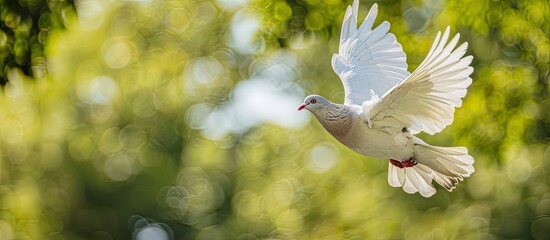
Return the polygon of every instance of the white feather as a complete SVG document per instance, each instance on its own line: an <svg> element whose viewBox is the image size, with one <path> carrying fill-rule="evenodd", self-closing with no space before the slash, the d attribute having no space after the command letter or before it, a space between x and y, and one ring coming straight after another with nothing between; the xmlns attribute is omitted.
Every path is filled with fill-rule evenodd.
<svg viewBox="0 0 550 240"><path fill-rule="evenodd" d="M439 184L449 191L451 191L455 188L457 183L474 172L473 163L473 158L467 154L467 152L460 151L456 148L446 148L430 146L428 144L427 148L428 154L419 150L419 154L423 163L419 163L413 167L399 168L390 163L388 170L388 182L391 187L402 187L405 192L412 194L417 192L426 197L430 197L435 194L436 190L432 184L434 180ZM431 166L434 163L430 161L426 161L432 154L445 153L443 152L451 153L451 155L446 157L448 161L443 163L443 168L454 168L460 165L464 170L468 168L467 173L450 173L450 175L440 172ZM461 148L460 150L464 150L466 148ZM452 158L454 160L448 160Z"/></svg>
<svg viewBox="0 0 550 240"><path fill-rule="evenodd" d="M345 105L356 105L361 106L363 102L371 99L371 89L377 96L382 96L396 85L405 79L411 74L407 71L406 56L393 34L389 33L390 24L386 21L373 29L372 28L378 12L377 4L373 5L361 26L357 30L357 24L358 0L355 0L352 6L348 6L344 18L340 40L339 53L333 55L332 64L335 73L339 76L343 83L345 91Z"/></svg>
<svg viewBox="0 0 550 240"><path fill-rule="evenodd" d="M404 170L399 168L395 166L390 163L388 169L388 182L390 186L395 187L401 187L402 185L402 183L400 181L400 179L404 179Z"/></svg>
<svg viewBox="0 0 550 240"><path fill-rule="evenodd" d="M466 88L473 82L469 76L473 70L469 65L473 59L471 56L463 57L467 47L467 42L455 49L459 39L458 34L453 37L447 45L446 42L449 37L449 26L442 36L438 33L427 57L411 75L404 81L385 94L375 106L371 106L368 113L374 126L388 118L397 118L402 127L410 128L413 134L422 131L432 134L439 132L453 122L454 108L461 106L463 97L467 94Z"/></svg>

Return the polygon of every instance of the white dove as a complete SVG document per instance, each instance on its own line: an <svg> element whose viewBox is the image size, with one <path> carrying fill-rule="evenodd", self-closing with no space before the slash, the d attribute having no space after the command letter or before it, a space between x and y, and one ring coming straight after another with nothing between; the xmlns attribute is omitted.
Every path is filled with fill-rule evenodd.
<svg viewBox="0 0 550 240"><path fill-rule="evenodd" d="M432 179L449 191L453 190L458 182L474 173L473 160L465 147L443 147L431 146L413 135L422 131L433 135L452 123L455 107L461 106L462 101L472 80L469 76L474 70L470 65L473 56L464 56L467 46L466 42L455 48L459 39L458 33L447 43L449 36L449 26L442 35L439 31L427 56L412 74L407 71L406 55L393 34L388 32L391 25L386 21L372 29L378 11L377 4L373 5L361 26L357 29L358 0L355 0L352 6L348 6L342 28L338 54L332 56L332 67L343 83L345 92L344 104L333 103L318 95L307 96L298 110L307 109L314 115L326 130L340 142L355 152L371 157L389 159L388 183L394 187L402 187L404 191L411 194L418 192L425 197L431 197L436 191L432 184Z"/></svg>

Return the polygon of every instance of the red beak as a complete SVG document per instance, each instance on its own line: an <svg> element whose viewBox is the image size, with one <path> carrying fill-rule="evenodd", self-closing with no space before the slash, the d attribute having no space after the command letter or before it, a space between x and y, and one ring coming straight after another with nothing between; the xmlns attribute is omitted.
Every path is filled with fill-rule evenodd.
<svg viewBox="0 0 550 240"><path fill-rule="evenodd" d="M299 106L298 111L299 111L305 108L307 105L308 104L304 103L303 104Z"/></svg>

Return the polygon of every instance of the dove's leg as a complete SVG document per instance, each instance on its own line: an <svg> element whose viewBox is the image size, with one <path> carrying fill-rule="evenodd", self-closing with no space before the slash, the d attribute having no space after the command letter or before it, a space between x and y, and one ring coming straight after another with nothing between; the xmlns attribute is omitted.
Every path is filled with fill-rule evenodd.
<svg viewBox="0 0 550 240"><path fill-rule="evenodd" d="M390 159L390 163L395 166L401 168L413 167L414 166L418 163L414 158L410 158L409 160L404 161L400 161L392 159Z"/></svg>
<svg viewBox="0 0 550 240"><path fill-rule="evenodd" d="M395 166L401 168L403 168L403 166L400 161L395 160L391 159L390 158L390 163Z"/></svg>

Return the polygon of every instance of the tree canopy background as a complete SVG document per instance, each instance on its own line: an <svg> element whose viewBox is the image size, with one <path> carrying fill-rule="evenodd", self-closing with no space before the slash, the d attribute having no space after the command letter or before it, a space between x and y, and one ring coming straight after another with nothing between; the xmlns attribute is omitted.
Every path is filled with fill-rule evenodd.
<svg viewBox="0 0 550 240"><path fill-rule="evenodd" d="M295 111L305 95L318 93L337 103L343 101L343 88L330 66L330 56L336 52L343 13L351 1L330 0L90 1L0 0L0 81L3 86L0 92L0 239L248 239L548 239L550 235L550 107L549 91L550 33L550 8L548 0L379 1L378 24L386 20L407 54L410 72L424 59L435 36L448 25L470 44L468 54L474 56L473 82L461 108L456 110L454 123L439 135L421 135L430 144L445 146L466 146L475 159L476 172L450 193L441 188L431 199L408 194L387 184L387 160L370 159L352 152L333 140L308 113ZM361 1L359 19L364 17L374 1Z"/></svg>

